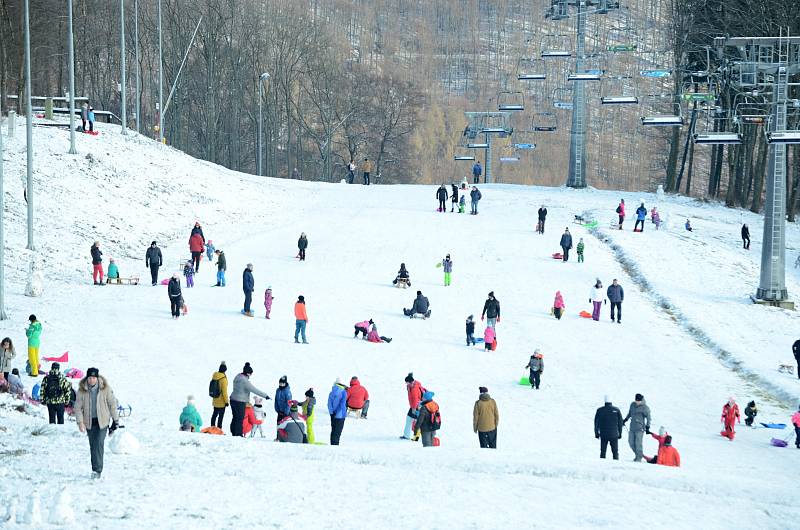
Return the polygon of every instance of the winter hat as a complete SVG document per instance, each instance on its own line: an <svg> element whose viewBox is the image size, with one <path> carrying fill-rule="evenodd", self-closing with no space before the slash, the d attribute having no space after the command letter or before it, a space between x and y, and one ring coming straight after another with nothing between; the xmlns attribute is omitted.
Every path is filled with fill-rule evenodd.
<svg viewBox="0 0 800 530"><path fill-rule="evenodd" d="M728 401L730 403L734 403L735 401L735 396L729 396Z"/></svg>
<svg viewBox="0 0 800 530"><path fill-rule="evenodd" d="M534 355L537 355L541 353L541 352L540 348L536 348L534 351Z"/></svg>
<svg viewBox="0 0 800 530"><path fill-rule="evenodd" d="M110 259L109 257L109 261L112 263L115 262L115 261L113 257L112 257Z"/></svg>
<svg viewBox="0 0 800 530"><path fill-rule="evenodd" d="M423 295L422 294L420 290L419 289L417 292L417 296Z"/></svg>
<svg viewBox="0 0 800 530"><path fill-rule="evenodd" d="M194 405L195 401L194 396L192 395L188 395L187 398L187 404L189 404Z"/></svg>
<svg viewBox="0 0 800 530"><path fill-rule="evenodd" d="M343 384L340 377L337 377L335 380L334 384L337 385L341 385Z"/></svg>
<svg viewBox="0 0 800 530"><path fill-rule="evenodd" d="M467 320L472 321L474 319L474 315L470 314L472 315L469 315Z"/></svg>
<svg viewBox="0 0 800 530"><path fill-rule="evenodd" d="M179 279L179 273L175 272L172 276L173 279ZM191 262L190 260L189 262Z"/></svg>
<svg viewBox="0 0 800 530"><path fill-rule="evenodd" d="M422 398L424 401L428 401L432 400L434 396L434 392L430 391L427 391L423 394Z"/></svg>
<svg viewBox="0 0 800 530"><path fill-rule="evenodd" d="M610 400L608 395L605 395L604 398L604 403L611 403L611 400Z"/></svg>
<svg viewBox="0 0 800 530"><path fill-rule="evenodd" d="M51 369L55 370L59 370L60 368L60 364L57 362L53 362L52 366L51 364Z"/></svg>
<svg viewBox="0 0 800 530"><path fill-rule="evenodd" d="M268 288L266 289L271 291L272 289L271 285L267 287Z"/></svg>
<svg viewBox="0 0 800 530"><path fill-rule="evenodd" d="M290 412L298 412L298 405L297 401L294 401L294 400L290 402Z"/></svg>
<svg viewBox="0 0 800 530"><path fill-rule="evenodd" d="M283 375L279 380L279 384L287 384L288 386L288 380L286 375Z"/></svg>
<svg viewBox="0 0 800 530"><path fill-rule="evenodd" d="M208 244L212 244L214 242L210 239L208 239L207 242Z"/></svg>
<svg viewBox="0 0 800 530"><path fill-rule="evenodd" d="M247 269L251 269L252 271L253 267L253 264L251 263L247 263L246 267Z"/></svg>
<svg viewBox="0 0 800 530"><path fill-rule="evenodd" d="M664 426L660 426L659 429L659 436L664 436L667 431L666 430Z"/></svg>
<svg viewBox="0 0 800 530"><path fill-rule="evenodd" d="M242 373L249 375L253 373L253 370L249 362L246 362L243 368Z"/></svg>
<svg viewBox="0 0 800 530"><path fill-rule="evenodd" d="M635 395L635 401L641 401L645 398L644 397L642 394L638 393L636 394Z"/></svg>
<svg viewBox="0 0 800 530"><path fill-rule="evenodd" d="M486 393L488 393L488 391L487 387L485 387L481 386L480 388L479 386L479 391L481 394Z"/></svg>
<svg viewBox="0 0 800 530"><path fill-rule="evenodd" d="M157 244L157 243L155 240L151 242L151 246L156 246Z"/></svg>
<svg viewBox="0 0 800 530"><path fill-rule="evenodd" d="M665 445L670 445L672 441L672 437L669 435L667 435L664 440Z"/></svg>
<svg viewBox="0 0 800 530"><path fill-rule="evenodd" d="M98 369L94 367L89 367L91 368L88 368L86 373L86 377L99 377L99 371Z"/></svg>
<svg viewBox="0 0 800 530"><path fill-rule="evenodd" d="M29 317L29 321L32 322L36 321L37 319L35 315L33 314L32 313Z"/></svg>
<svg viewBox="0 0 800 530"><path fill-rule="evenodd" d="M225 361L222 361L218 369L219 372L224 373L227 371L227 367Z"/></svg>
<svg viewBox="0 0 800 530"><path fill-rule="evenodd" d="M494 298L494 296L495 296L493 291L489 292L488 296L492 298Z"/></svg>
<svg viewBox="0 0 800 530"><path fill-rule="evenodd" d="M751 401L748 403L748 407L754 408L755 406L756 408L756 404L755 401Z"/></svg>
<svg viewBox="0 0 800 530"><path fill-rule="evenodd" d="M263 400L261 397L257 396L255 396L254 399L254 403L256 406L260 406L262 404Z"/></svg>
<svg viewBox="0 0 800 530"><path fill-rule="evenodd" d="M358 382L358 377L356 376L352 376L350 380L350 382L351 386L354 382Z"/></svg>
<svg viewBox="0 0 800 530"><path fill-rule="evenodd" d="M314 393L313 388L309 388L305 393L305 396L308 397L312 398L314 397Z"/></svg>
<svg viewBox="0 0 800 530"><path fill-rule="evenodd" d="M304 302L305 300L303 295L299 295L301 296L298 296L298 301L300 302Z"/></svg>
<svg viewBox="0 0 800 530"><path fill-rule="evenodd" d="M410 383L414 382L414 380L413 373L409 373L405 378L404 380L406 383Z"/></svg>
<svg viewBox="0 0 800 530"><path fill-rule="evenodd" d="M370 324L374 324L373 320L371 319L369 319L368 323Z"/></svg>

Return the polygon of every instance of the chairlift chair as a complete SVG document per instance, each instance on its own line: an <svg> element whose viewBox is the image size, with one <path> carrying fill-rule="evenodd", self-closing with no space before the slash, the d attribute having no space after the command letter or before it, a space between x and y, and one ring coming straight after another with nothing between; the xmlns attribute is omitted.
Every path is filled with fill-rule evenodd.
<svg viewBox="0 0 800 530"><path fill-rule="evenodd" d="M771 115L768 119L765 129L766 140L768 144L774 144L793 145L800 144L800 130L795 129L777 130L773 130L773 125L772 120L774 119ZM798 123L798 113L800 113L800 103L794 103L799 107L792 109L786 117L786 123Z"/></svg>
<svg viewBox="0 0 800 530"><path fill-rule="evenodd" d="M636 89L634 77L628 76L618 76L604 78L601 84L601 105L629 105L638 104L639 100ZM632 88L627 88L629 84Z"/></svg>
<svg viewBox="0 0 800 530"><path fill-rule="evenodd" d="M525 58L519 58L517 65L517 79L520 81L531 81L544 80L547 78L547 74L542 59L536 60Z"/></svg>
<svg viewBox="0 0 800 530"><path fill-rule="evenodd" d="M534 114L532 120L532 125L531 129L536 132L555 132L557 129L557 118L554 112L540 112Z"/></svg>
<svg viewBox="0 0 800 530"><path fill-rule="evenodd" d="M679 127L684 125L684 118L682 114L680 103L672 103L673 113L654 113L641 116L641 123L643 126L654 127ZM655 96L650 96L650 98L658 99L669 98L671 102L673 95L657 95ZM651 108L655 108L654 104Z"/></svg>
<svg viewBox="0 0 800 530"><path fill-rule="evenodd" d="M742 143L742 136L739 121L736 117L731 118L729 113L714 109L705 113L707 118L703 120L701 130L693 134L693 140L695 144L704 145L738 145Z"/></svg>
<svg viewBox="0 0 800 530"><path fill-rule="evenodd" d="M560 58L571 57L570 39L569 36L560 34L549 34L544 36L541 47L540 56L542 58Z"/></svg>
<svg viewBox="0 0 800 530"><path fill-rule="evenodd" d="M520 91L502 91L497 94L498 108L499 111L523 111L525 107L524 102L524 94Z"/></svg>

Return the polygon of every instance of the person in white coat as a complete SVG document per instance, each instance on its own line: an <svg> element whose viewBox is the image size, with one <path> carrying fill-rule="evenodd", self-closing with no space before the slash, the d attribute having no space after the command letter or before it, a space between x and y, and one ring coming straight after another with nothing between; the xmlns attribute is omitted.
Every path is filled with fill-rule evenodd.
<svg viewBox="0 0 800 530"><path fill-rule="evenodd" d="M604 302L607 302L603 288L602 282L598 279L596 279L596 283L592 288L590 294L590 301L593 305L592 320L599 321L601 308Z"/></svg>

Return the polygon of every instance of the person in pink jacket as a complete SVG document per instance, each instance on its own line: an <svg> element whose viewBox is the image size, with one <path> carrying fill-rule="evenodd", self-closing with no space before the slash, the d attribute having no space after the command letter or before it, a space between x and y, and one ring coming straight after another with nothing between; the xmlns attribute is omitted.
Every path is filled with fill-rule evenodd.
<svg viewBox="0 0 800 530"><path fill-rule="evenodd" d="M271 286L269 286L265 292L264 304L266 312L265 319L270 319L270 315L273 299Z"/></svg>
<svg viewBox="0 0 800 530"><path fill-rule="evenodd" d="M795 444L798 449L800 449L800 403L798 406L798 411L793 414L791 418L792 423L794 427L796 437Z"/></svg>
<svg viewBox="0 0 800 530"><path fill-rule="evenodd" d="M494 350L496 347L495 342L496 344L496 336L495 329L490 326L487 326L484 333L484 341L486 350Z"/></svg>
<svg viewBox="0 0 800 530"><path fill-rule="evenodd" d="M565 308L565 306L561 292L557 290L555 297L553 307L553 313L556 318L560 320L561 317Z"/></svg>
<svg viewBox="0 0 800 530"><path fill-rule="evenodd" d="M728 401L724 406L722 411L721 420L724 426L720 434L733 442L735 435L735 421L741 423L740 415L738 406L735 401L734 397L731 396Z"/></svg>
<svg viewBox="0 0 800 530"><path fill-rule="evenodd" d="M619 220L619 224L618 229L622 231L622 227L625 216L625 203L624 199L621 199L619 204L616 210L616 212L618 215Z"/></svg>
<svg viewBox="0 0 800 530"><path fill-rule="evenodd" d="M374 343L380 343L384 342L389 343L392 341L392 338L383 336L381 336L378 332L376 324L373 323L371 328L367 336L367 341Z"/></svg>
<svg viewBox="0 0 800 530"><path fill-rule="evenodd" d="M355 330L354 334L354 338L357 338L360 332L362 334L362 338L366 340L368 337L369 328L373 323L373 319L368 320L359 322L354 325Z"/></svg>

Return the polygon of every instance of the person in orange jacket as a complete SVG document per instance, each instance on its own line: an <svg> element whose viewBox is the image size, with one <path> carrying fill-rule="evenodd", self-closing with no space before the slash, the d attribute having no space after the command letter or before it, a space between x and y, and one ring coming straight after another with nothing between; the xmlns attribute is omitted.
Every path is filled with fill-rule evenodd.
<svg viewBox="0 0 800 530"><path fill-rule="evenodd" d="M242 424L242 428L243 436L247 437L253 428L254 426L263 424L263 420L258 420L255 416L255 412L252 404L248 402L245 406L245 414L244 419Z"/></svg>
<svg viewBox="0 0 800 530"><path fill-rule="evenodd" d="M659 428L659 434L648 432L654 439L658 441L658 451L657 455L650 458L645 457L645 459L648 463L676 467L680 467L680 456L677 450L671 446L672 439L663 426Z"/></svg>
<svg viewBox="0 0 800 530"><path fill-rule="evenodd" d="M724 427L720 434L732 441L735 436L735 430L734 426L735 422L741 423L740 412L733 396L732 395L722 409L721 422L723 423Z"/></svg>
<svg viewBox="0 0 800 530"><path fill-rule="evenodd" d="M304 344L308 344L305 331L308 320L304 296L300 295L294 307L294 312L296 320L296 326L294 338L294 343L299 343L298 336L302 336L302 341Z"/></svg>
<svg viewBox="0 0 800 530"><path fill-rule="evenodd" d="M360 415L361 419L366 419L370 402L369 398L369 394L366 388L362 385L357 377L353 376L350 381L350 386L346 389L347 401L347 407L352 410L361 411Z"/></svg>

